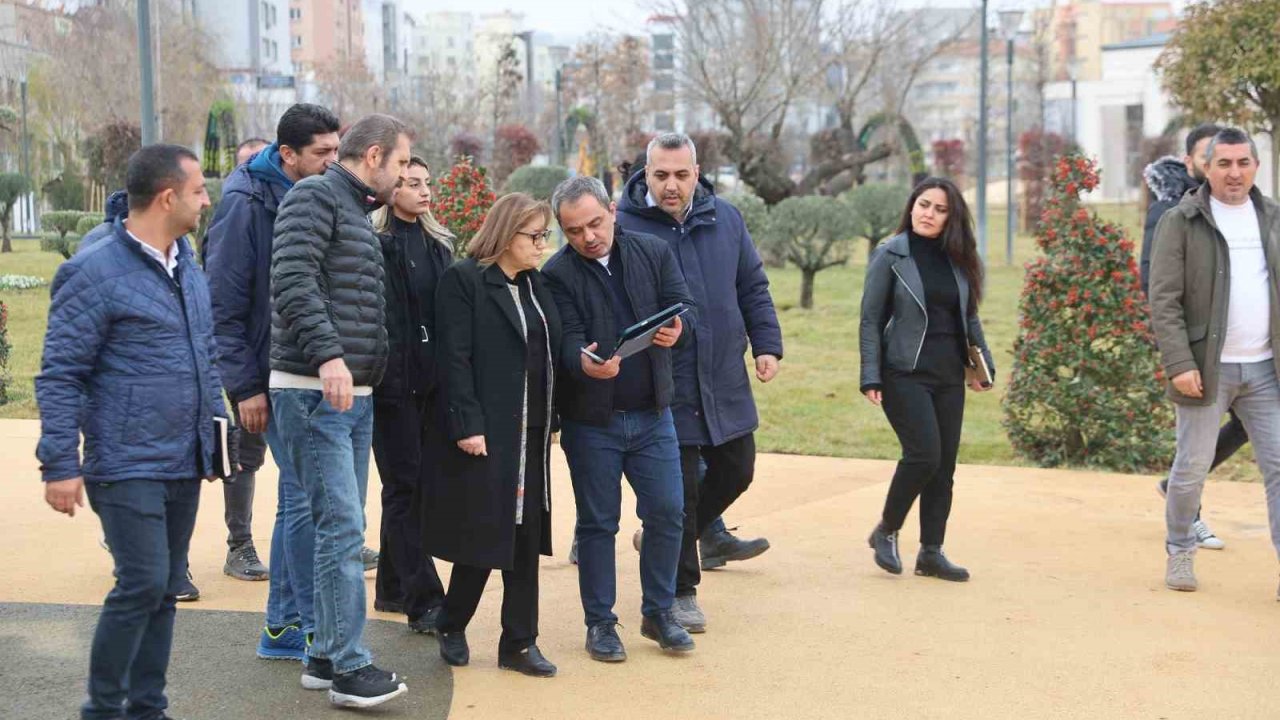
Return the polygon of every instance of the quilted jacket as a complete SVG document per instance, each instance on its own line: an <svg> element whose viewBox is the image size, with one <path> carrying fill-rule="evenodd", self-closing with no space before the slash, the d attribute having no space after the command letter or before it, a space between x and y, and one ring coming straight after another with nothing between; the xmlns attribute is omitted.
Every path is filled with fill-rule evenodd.
<svg viewBox="0 0 1280 720"><path fill-rule="evenodd" d="M333 163L324 174L303 179L292 188L281 203L275 222L271 264L271 289L273 314L270 359L270 369L317 378L320 366L330 360L343 357L356 386L378 386L386 369L389 343L385 326L384 270L381 244L367 216L376 203L372 191L339 163Z"/></svg>
<svg viewBox="0 0 1280 720"><path fill-rule="evenodd" d="M55 275L41 370L35 382L42 434L36 449L45 481L83 477L88 483L134 479L175 480L212 476L213 417L226 415L216 363L207 283L185 238L181 239L175 280L129 236L118 218L110 235L62 264ZM83 463L80 454L80 435L84 436Z"/></svg>

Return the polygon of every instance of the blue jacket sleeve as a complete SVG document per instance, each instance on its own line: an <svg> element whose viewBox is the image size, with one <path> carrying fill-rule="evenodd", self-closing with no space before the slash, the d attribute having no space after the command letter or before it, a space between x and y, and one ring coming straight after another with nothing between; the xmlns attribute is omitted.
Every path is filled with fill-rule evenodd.
<svg viewBox="0 0 1280 720"><path fill-rule="evenodd" d="M1140 257L1140 276L1141 288L1144 296L1149 295L1151 256L1155 241L1155 229L1164 213L1172 207L1172 203L1157 200L1150 205L1145 219L1143 241Z"/></svg>
<svg viewBox="0 0 1280 720"><path fill-rule="evenodd" d="M260 374L256 357L248 338L253 296L253 275L257 266L257 247L270 247L271 238L255 241L251 202L245 195L238 192L226 196L220 204L210 226L204 242L204 267L208 282L217 348L218 369L232 402L237 402L267 391L266 384Z"/></svg>
<svg viewBox="0 0 1280 720"><path fill-rule="evenodd" d="M783 355L782 333L769 289L769 282L760 258L740 213L730 206L725 212L731 212L733 225L739 234L741 243L737 276L738 305L742 314L750 341L753 357L764 355L773 355L780 359Z"/></svg>
<svg viewBox="0 0 1280 720"><path fill-rule="evenodd" d="M51 300L40 375L34 381L41 422L41 434L36 453L41 463L43 481L65 480L81 476L80 440L81 424L88 383L101 347L110 331L110 305L102 296L94 280L80 267L64 263L56 273L51 289Z"/></svg>
<svg viewBox="0 0 1280 720"><path fill-rule="evenodd" d="M698 311L676 257L674 251L668 243L660 241L660 275L661 307L669 307L678 303L683 303L692 308L682 321L687 331L682 332L674 347L682 348L688 343L692 333L687 330L693 326L693 318L689 316Z"/></svg>

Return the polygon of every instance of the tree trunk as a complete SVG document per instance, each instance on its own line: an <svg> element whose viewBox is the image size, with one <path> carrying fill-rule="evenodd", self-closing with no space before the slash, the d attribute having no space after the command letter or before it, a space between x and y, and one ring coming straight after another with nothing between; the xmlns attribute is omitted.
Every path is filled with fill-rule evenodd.
<svg viewBox="0 0 1280 720"><path fill-rule="evenodd" d="M1271 190L1273 198L1280 199L1280 118L1272 120L1271 125L1273 129L1270 134L1271 158L1271 181L1272 185Z"/></svg>
<svg viewBox="0 0 1280 720"><path fill-rule="evenodd" d="M8 253L12 252L10 223L12 212L12 206L0 214L0 226L2 226L2 242L0 242L0 253Z"/></svg>
<svg viewBox="0 0 1280 720"><path fill-rule="evenodd" d="M802 279L800 305L804 309L810 309L813 307L814 285L815 278L817 271L810 269L802 268Z"/></svg>

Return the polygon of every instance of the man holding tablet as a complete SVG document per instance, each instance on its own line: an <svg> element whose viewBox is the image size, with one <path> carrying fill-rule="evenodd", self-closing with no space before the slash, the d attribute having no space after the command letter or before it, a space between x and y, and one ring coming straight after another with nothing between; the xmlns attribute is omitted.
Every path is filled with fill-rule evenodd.
<svg viewBox="0 0 1280 720"><path fill-rule="evenodd" d="M563 344L559 406L562 422L561 444L569 465L576 499L579 581L587 628L586 649L594 660L619 663L627 657L617 630L614 542L621 512L621 479L624 473L633 487L644 530L640 561L643 600L641 634L671 652L691 652L695 642L672 614L683 529L684 497L678 440L670 408L673 392L670 349L681 341L683 325L676 305L692 306L693 302L670 245L652 236L625 232L616 227L616 208L599 179L579 175L562 183L552 196L551 207L569 243L542 268L563 319ZM661 328L650 334L641 329L621 337L622 331L650 318ZM628 354L646 335L652 337L648 349Z"/></svg>

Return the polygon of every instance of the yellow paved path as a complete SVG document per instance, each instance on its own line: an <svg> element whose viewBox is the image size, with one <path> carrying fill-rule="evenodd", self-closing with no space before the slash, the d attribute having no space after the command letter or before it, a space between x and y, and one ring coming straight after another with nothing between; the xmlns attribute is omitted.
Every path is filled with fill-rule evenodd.
<svg viewBox="0 0 1280 720"><path fill-rule="evenodd" d="M639 587L630 534L637 526L628 494L619 546L619 613L630 658L624 665L595 664L585 656L575 569L565 561L574 519L567 473L557 450L553 469L557 557L543 560L541 648L561 669L557 679L535 680L496 670L500 581L495 577L470 632L473 665L456 671L451 718L516 718L1279 718L1280 708L1280 603L1276 602L1277 560L1269 542L1261 485L1212 483L1206 494L1207 518L1229 548L1198 555L1200 593L1178 594L1163 589L1163 506L1149 477L970 466L961 467L947 552L975 574L966 586L880 572L873 564L864 539L877 517L893 464L885 462L762 455L755 486L729 513L744 535L770 537L774 549L756 560L705 576L700 597L710 623L693 656L668 658L639 636ZM98 524L91 512L66 520L44 507L33 451L39 428L33 421L1 421L0 452L7 481L0 485L0 519L7 559L0 566L0 601L96 604L111 585L109 557L97 547ZM262 610L267 584L235 582L221 574L225 538L220 487L208 485L190 559L202 596L198 609ZM265 559L276 499L271 463L260 475L254 534ZM903 539L905 563L914 560L914 513ZM423 662L437 662L435 640L423 639ZM245 672L253 672L252 638L245 638ZM376 478L367 510L377 519ZM376 545L376 520L367 535ZM395 668L412 678L416 668Z"/></svg>

